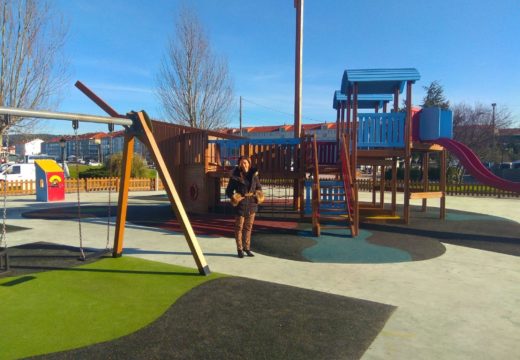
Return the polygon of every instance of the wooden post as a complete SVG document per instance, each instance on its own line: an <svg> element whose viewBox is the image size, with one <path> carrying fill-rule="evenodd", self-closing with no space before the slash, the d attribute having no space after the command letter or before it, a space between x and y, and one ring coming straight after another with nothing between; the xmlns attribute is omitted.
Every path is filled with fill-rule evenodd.
<svg viewBox="0 0 520 360"><path fill-rule="evenodd" d="M124 232L126 220L128 201L128 195L130 180L135 139L133 134L126 133L124 139L122 162L122 175L119 187L119 194L117 214L116 224L113 249L113 257L118 257L122 255L123 249Z"/></svg>
<svg viewBox="0 0 520 360"><path fill-rule="evenodd" d="M442 196L440 200L440 219L445 219L446 215L446 188L447 182L446 173L447 159L446 161L447 154L446 149L443 149L440 155L441 156L441 160L440 183L440 191L442 192Z"/></svg>
<svg viewBox="0 0 520 360"><path fill-rule="evenodd" d="M376 200L376 192L377 174L377 167L376 165L372 165L372 204L375 208Z"/></svg>
<svg viewBox="0 0 520 360"><path fill-rule="evenodd" d="M395 216L397 208L396 203L397 182L397 157L393 157L392 160L392 177L391 181L392 195L392 207L391 205L392 212L392 216Z"/></svg>
<svg viewBox="0 0 520 360"><path fill-rule="evenodd" d="M423 153L422 165L423 181L423 192L428 192L429 190L429 154L430 153L427 152ZM421 210L422 212L426 212L427 208L427 198L423 198L422 201L422 206Z"/></svg>
<svg viewBox="0 0 520 360"><path fill-rule="evenodd" d="M353 109L351 130L352 132L352 165L351 170L352 174L353 190L355 199L353 209L354 207L354 218L355 224L354 228L359 230L359 200L357 182L357 131L358 123L357 125L358 109L358 84L356 81L354 84L353 97Z"/></svg>
<svg viewBox="0 0 520 360"><path fill-rule="evenodd" d="M340 136L342 139L342 137L346 130L345 123L345 118L346 104L345 100L340 102L341 106L341 116L340 114L341 128ZM338 143L338 148L339 146L339 141Z"/></svg>
<svg viewBox="0 0 520 360"><path fill-rule="evenodd" d="M384 204L385 186L386 188L385 179L385 167L383 164L380 169L380 174L381 172L380 179L380 205L381 209L384 209Z"/></svg>
<svg viewBox="0 0 520 360"><path fill-rule="evenodd" d="M412 87L412 82L407 80L406 93L406 106L407 108L404 133L405 149L404 190L404 220L405 224L409 224L410 188L410 178L411 156L411 115L412 95L411 91Z"/></svg>
<svg viewBox="0 0 520 360"><path fill-rule="evenodd" d="M397 86L394 90L394 95L393 108L393 112L398 112L399 106L399 89Z"/></svg>
<svg viewBox="0 0 520 360"><path fill-rule="evenodd" d="M294 6L296 9L296 39L295 62L295 83L294 126L294 138L299 138L301 135L301 110L302 88L302 68L303 46L303 16L304 0L294 0Z"/></svg>
<svg viewBox="0 0 520 360"><path fill-rule="evenodd" d="M351 122L352 143L351 148L352 155L351 164L352 162L351 169L354 182L356 179L357 171L357 131L358 123L357 125L358 107L358 82L354 83L353 98L353 112Z"/></svg>
<svg viewBox="0 0 520 360"><path fill-rule="evenodd" d="M340 118L341 110L341 103L340 101L337 109L336 120L336 143L339 144L340 135L341 129L341 116Z"/></svg>
<svg viewBox="0 0 520 360"><path fill-rule="evenodd" d="M210 270L206 262L192 227L176 189L168 169L153 135L147 123L145 116L143 112L138 112L137 117L138 123L142 126L143 133L138 135L140 140L147 145L149 150L158 170L165 189L168 195L172 208L185 236L187 242L198 268L200 274L205 275L210 274Z"/></svg>

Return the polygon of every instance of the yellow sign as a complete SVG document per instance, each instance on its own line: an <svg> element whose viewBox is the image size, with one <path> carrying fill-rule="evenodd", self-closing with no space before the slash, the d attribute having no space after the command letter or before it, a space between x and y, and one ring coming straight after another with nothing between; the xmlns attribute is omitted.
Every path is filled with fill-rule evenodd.
<svg viewBox="0 0 520 360"><path fill-rule="evenodd" d="M54 175L49 178L50 183L55 184L59 183L63 181L62 177L58 175Z"/></svg>

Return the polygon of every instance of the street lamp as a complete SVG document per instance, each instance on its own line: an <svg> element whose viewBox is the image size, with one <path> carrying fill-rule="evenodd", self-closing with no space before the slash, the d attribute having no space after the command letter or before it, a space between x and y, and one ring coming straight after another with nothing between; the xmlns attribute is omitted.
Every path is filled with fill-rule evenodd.
<svg viewBox="0 0 520 360"><path fill-rule="evenodd" d="M98 163L102 163L102 150L101 146L102 142L101 139L97 138L94 141L97 146L97 161Z"/></svg>
<svg viewBox="0 0 520 360"><path fill-rule="evenodd" d="M65 169L65 152L66 140L63 136L59 141L60 146L61 150L61 156L63 169Z"/></svg>

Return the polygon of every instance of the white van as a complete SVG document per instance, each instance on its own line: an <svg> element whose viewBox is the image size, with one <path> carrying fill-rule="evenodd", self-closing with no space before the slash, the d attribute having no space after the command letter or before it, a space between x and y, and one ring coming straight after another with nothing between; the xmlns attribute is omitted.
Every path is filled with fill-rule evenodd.
<svg viewBox="0 0 520 360"><path fill-rule="evenodd" d="M36 177L35 164L23 164L18 163L14 164L11 164L6 167L4 167L0 173L0 182L5 180L9 181L22 180L30 180L35 181Z"/></svg>

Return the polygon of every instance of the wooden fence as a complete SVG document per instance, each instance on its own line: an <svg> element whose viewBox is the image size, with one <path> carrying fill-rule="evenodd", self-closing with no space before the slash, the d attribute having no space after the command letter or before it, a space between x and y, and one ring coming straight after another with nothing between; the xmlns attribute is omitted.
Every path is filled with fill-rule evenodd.
<svg viewBox="0 0 520 360"><path fill-rule="evenodd" d="M92 178L76 180L77 179L67 179L65 189L66 193L76 192L78 188L82 192L97 192L110 190L115 191L119 191L119 178ZM7 181L5 190L2 181L0 187L0 191L6 191L7 195L32 195L36 194L36 186L35 181ZM129 191L140 191L163 190L164 188L160 179L138 178L133 178L130 180Z"/></svg>
<svg viewBox="0 0 520 360"><path fill-rule="evenodd" d="M510 192L479 184L447 184L447 195L487 197L510 198L520 198L520 193ZM87 179L66 179L66 193L76 192L78 185L81 192L98 192L111 190L114 191L119 191L119 178L91 178ZM36 186L35 181L7 181L7 185L6 189L7 195L32 195L36 194ZM160 179L138 178L132 178L129 187L130 191L140 191L163 190L164 188ZM373 188L372 183L372 179L357 179L359 191L371 191ZM271 181L265 178L262 184L274 186L285 186L293 183L293 179L280 179L277 181ZM411 191L422 191L422 183L418 182L412 182L410 186ZM429 191L439 191L439 182L429 182ZM404 180L397 180L397 187L398 191L403 191L404 187ZM391 191L389 180L385 183L387 191ZM379 189L379 184L376 182L376 189ZM0 191L3 191L3 185L0 185Z"/></svg>
<svg viewBox="0 0 520 360"><path fill-rule="evenodd" d="M511 198L520 198L520 193L507 191L480 184L448 184L446 193L449 195L463 196L486 197ZM357 180L359 191L371 191L373 188L371 179L359 179ZM420 182L411 182L410 187L411 191L422 191L424 185ZM429 184L429 191L439 191L439 183L430 181ZM397 190L402 192L404 188L404 180L397 180ZM391 191L390 185L390 181L385 181L385 191ZM376 189L379 189L379 183L376 183Z"/></svg>

